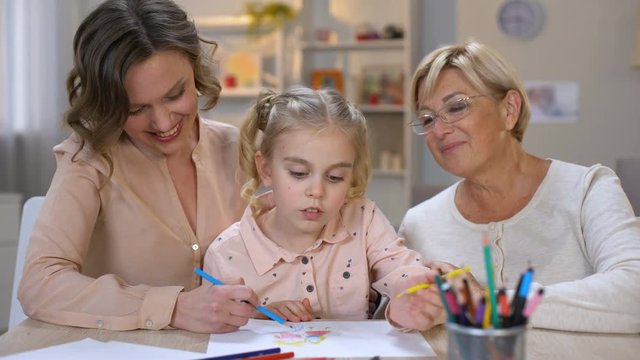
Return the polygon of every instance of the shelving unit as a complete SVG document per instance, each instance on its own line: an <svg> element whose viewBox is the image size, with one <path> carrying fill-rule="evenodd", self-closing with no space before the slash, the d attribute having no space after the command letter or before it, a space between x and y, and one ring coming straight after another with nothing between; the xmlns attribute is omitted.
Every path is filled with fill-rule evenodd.
<svg viewBox="0 0 640 360"><path fill-rule="evenodd" d="M414 139L407 124L412 120L409 91L411 75L417 64L417 58L411 45L416 35L415 31L420 5L420 0L401 0L393 4L401 9L388 10L389 3L384 0L355 0L339 4L326 0L304 0L297 24L302 30L297 33L298 39L293 51L288 56L297 57L298 67L286 68L294 73L285 75L285 87L298 83L310 85L313 70L338 69L343 73L344 95L357 105L367 118L370 136L370 152L372 160L372 180L367 190L367 196L376 202L394 226L398 226L410 205L411 189L415 179L411 150ZM402 93L404 98L402 104L371 104L363 99L363 72L366 67L397 65L404 76ZM358 14L376 24L398 24L404 29L404 36L400 39L390 39L355 41L355 29L360 21L352 10L356 7L368 11L378 10L376 14ZM335 31L336 42L319 42L314 39L316 29L327 28Z"/></svg>

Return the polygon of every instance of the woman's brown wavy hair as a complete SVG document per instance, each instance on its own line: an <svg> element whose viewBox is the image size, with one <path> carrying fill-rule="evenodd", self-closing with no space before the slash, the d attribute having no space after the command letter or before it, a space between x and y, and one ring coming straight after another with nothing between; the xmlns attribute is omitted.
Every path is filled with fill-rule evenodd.
<svg viewBox="0 0 640 360"><path fill-rule="evenodd" d="M216 105L221 89L219 81L213 73L211 58L218 44L200 37L193 22L181 8L170 0L107 0L90 13L77 30L73 41L74 65L66 80L70 107L64 120L94 151L105 159L109 166L109 177L113 171L113 162L108 150L124 135L123 128L129 112L129 101L124 84L126 72L133 66L145 60L160 51L173 50L185 55L193 66L196 90L206 99L204 109L211 109Z"/></svg>

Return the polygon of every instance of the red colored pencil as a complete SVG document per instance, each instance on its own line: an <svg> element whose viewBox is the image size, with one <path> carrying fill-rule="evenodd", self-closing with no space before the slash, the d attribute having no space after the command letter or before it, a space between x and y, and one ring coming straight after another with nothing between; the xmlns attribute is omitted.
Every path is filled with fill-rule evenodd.
<svg viewBox="0 0 640 360"><path fill-rule="evenodd" d="M276 360L283 359L292 358L295 356L294 352L284 352L286 353L281 353L266 355L252 357L246 358L244 359L251 360Z"/></svg>

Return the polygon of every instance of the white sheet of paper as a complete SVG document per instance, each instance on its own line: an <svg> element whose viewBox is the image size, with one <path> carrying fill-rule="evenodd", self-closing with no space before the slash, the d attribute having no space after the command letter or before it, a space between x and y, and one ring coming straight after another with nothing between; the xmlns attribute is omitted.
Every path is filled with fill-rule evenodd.
<svg viewBox="0 0 640 360"><path fill-rule="evenodd" d="M207 352L209 356L230 354L248 351L280 347L282 352L294 351L296 357L361 357L372 356L415 357L436 356L435 352L419 332L403 333L393 328L384 320L352 321L332 321L318 320L304 323L304 330L296 332L269 320L252 320L238 331L225 334L211 334Z"/></svg>
<svg viewBox="0 0 640 360"><path fill-rule="evenodd" d="M39 359L56 359L83 360L88 359L97 360L128 359L132 358L177 360L184 359L197 359L205 357L202 353L184 351L158 347L114 341L103 342L88 338L82 340L53 346L40 349L7 356L1 359L18 359L22 360Z"/></svg>

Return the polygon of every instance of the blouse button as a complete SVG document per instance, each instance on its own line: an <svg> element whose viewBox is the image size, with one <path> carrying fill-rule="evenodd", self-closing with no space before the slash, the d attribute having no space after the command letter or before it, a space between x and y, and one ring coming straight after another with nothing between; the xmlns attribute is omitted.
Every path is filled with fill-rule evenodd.
<svg viewBox="0 0 640 360"><path fill-rule="evenodd" d="M345 279L349 279L350 277L350 273L348 271L344 271L346 272L343 272L343 276Z"/></svg>
<svg viewBox="0 0 640 360"><path fill-rule="evenodd" d="M104 324L103 320L97 320L96 324L98 328L102 328L104 325Z"/></svg>
<svg viewBox="0 0 640 360"><path fill-rule="evenodd" d="M306 264L304 265L308 264L309 260L306 256L302 257L301 260L302 264Z"/></svg>
<svg viewBox="0 0 640 360"><path fill-rule="evenodd" d="M199 249L199 245L198 244L194 244L191 246L194 251L197 251Z"/></svg>
<svg viewBox="0 0 640 360"><path fill-rule="evenodd" d="M145 325L147 328L151 328L153 326L153 322L151 320L147 320L145 323Z"/></svg>
<svg viewBox="0 0 640 360"><path fill-rule="evenodd" d="M312 285L307 285L306 289L308 293L309 292L310 293L314 291L314 286Z"/></svg>
<svg viewBox="0 0 640 360"><path fill-rule="evenodd" d="M495 231L495 224L491 223L490 225L489 223L489 229L493 231L494 229Z"/></svg>

